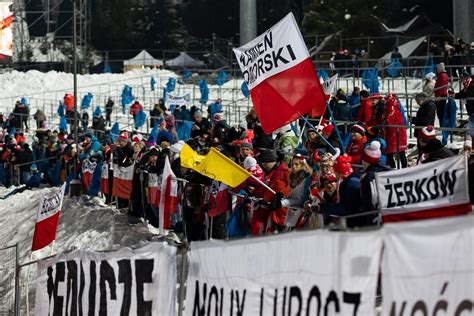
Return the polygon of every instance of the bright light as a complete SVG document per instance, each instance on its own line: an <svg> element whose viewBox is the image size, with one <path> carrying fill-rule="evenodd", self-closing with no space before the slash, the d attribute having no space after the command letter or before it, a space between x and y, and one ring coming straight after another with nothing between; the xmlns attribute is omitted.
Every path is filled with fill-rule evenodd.
<svg viewBox="0 0 474 316"><path fill-rule="evenodd" d="M345 20L349 20L351 17L351 15L349 14L345 14L344 16Z"/></svg>

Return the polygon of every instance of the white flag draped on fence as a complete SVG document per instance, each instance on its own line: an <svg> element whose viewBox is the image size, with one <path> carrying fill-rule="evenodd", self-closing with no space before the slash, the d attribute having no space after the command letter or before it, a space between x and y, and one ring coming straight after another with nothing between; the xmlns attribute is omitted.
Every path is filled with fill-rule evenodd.
<svg viewBox="0 0 474 316"><path fill-rule="evenodd" d="M256 239L248 239L232 242L210 241L191 244L189 271L188 276L185 315L374 315L374 306L382 240L380 232L361 233L357 232L345 233L320 231L316 232L295 233Z"/></svg>
<svg viewBox="0 0 474 316"><path fill-rule="evenodd" d="M124 248L114 252L101 253L97 252L77 251L61 255L49 260L41 260L38 264L38 272L36 290L35 315L141 315L175 315L176 297L176 248L164 244L154 243L135 250Z"/></svg>
<svg viewBox="0 0 474 316"><path fill-rule="evenodd" d="M402 221L406 220L461 215L471 212L471 207L468 192L468 186L467 161L465 156L457 156L450 158L444 159L410 168L385 172L376 173L376 183L379 205L382 211L382 217L384 222Z"/></svg>
<svg viewBox="0 0 474 316"><path fill-rule="evenodd" d="M383 303L383 315L474 315L474 216L462 216L455 218L392 224L385 225L384 250L382 264Z"/></svg>
<svg viewBox="0 0 474 316"><path fill-rule="evenodd" d="M112 191L112 195L124 199L130 199L132 188L134 170L134 166L133 164L127 167L121 167L114 163L113 168L113 176Z"/></svg>
<svg viewBox="0 0 474 316"><path fill-rule="evenodd" d="M190 95L188 94L186 94L182 96L177 96L166 93L165 104L167 108L172 109L183 106L184 105L188 105L188 104L190 100Z"/></svg>

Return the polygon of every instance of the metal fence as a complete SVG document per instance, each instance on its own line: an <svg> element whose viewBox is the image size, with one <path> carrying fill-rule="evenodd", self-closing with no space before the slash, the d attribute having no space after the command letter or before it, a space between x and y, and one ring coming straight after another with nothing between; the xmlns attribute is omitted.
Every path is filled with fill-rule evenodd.
<svg viewBox="0 0 474 316"><path fill-rule="evenodd" d="M19 295L18 291L19 287L19 270L18 266L19 262L18 244L0 249L0 259L1 257L0 266L0 315L15 315L19 304Z"/></svg>

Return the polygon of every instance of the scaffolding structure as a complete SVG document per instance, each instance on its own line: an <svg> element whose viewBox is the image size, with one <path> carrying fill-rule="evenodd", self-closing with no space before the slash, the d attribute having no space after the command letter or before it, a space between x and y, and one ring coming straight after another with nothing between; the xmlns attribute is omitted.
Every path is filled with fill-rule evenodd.
<svg viewBox="0 0 474 316"><path fill-rule="evenodd" d="M76 14L77 49L76 52L80 72L88 63L89 47L91 36L91 0L12 0L14 5L13 44L14 49L13 58L13 64L42 63L55 63L64 64L64 70L71 69L73 48L72 50L73 28L73 14Z"/></svg>

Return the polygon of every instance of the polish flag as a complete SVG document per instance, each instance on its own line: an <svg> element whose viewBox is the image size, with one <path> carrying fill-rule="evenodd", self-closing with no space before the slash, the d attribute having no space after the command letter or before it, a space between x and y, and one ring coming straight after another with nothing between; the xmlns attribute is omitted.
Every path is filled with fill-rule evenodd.
<svg viewBox="0 0 474 316"><path fill-rule="evenodd" d="M159 228L161 232L164 232L164 229L170 229L170 217L171 213L176 213L177 206L178 200L177 191L178 185L171 167L168 156L166 159L164 169L162 174L161 189L161 193L159 205Z"/></svg>
<svg viewBox="0 0 474 316"><path fill-rule="evenodd" d="M264 33L250 42L238 48L233 49L249 89L253 104L264 131L268 133L297 119L310 111L320 116L325 112L326 99L308 51L293 15L290 13Z"/></svg>
<svg viewBox="0 0 474 316"><path fill-rule="evenodd" d="M148 204L150 204L156 207L159 207L160 203L161 187L161 183L162 175L158 175L154 173L149 173L148 176Z"/></svg>
<svg viewBox="0 0 474 316"><path fill-rule="evenodd" d="M102 167L101 177L100 184L100 189L102 193L107 194L109 193L109 168L108 170L109 165L106 163L104 163Z"/></svg>
<svg viewBox="0 0 474 316"><path fill-rule="evenodd" d="M66 184L64 183L59 189L46 196L42 197L38 210L32 245L32 251L41 249L47 246L55 240L61 210Z"/></svg>
<svg viewBox="0 0 474 316"><path fill-rule="evenodd" d="M113 178L112 195L124 199L130 199L132 188L132 183L134 170L134 166L133 164L127 167L120 167L116 164L114 164L114 168L113 172L114 176Z"/></svg>
<svg viewBox="0 0 474 316"><path fill-rule="evenodd" d="M93 162L88 159L85 159L82 163L82 181L85 186L86 186L87 190L89 190L89 188L92 176L96 167L97 167L97 162Z"/></svg>
<svg viewBox="0 0 474 316"><path fill-rule="evenodd" d="M228 186L224 184L214 180L211 187L211 191L209 197L209 207L208 216L213 217L224 213L229 210L229 205L230 199L229 195Z"/></svg>

